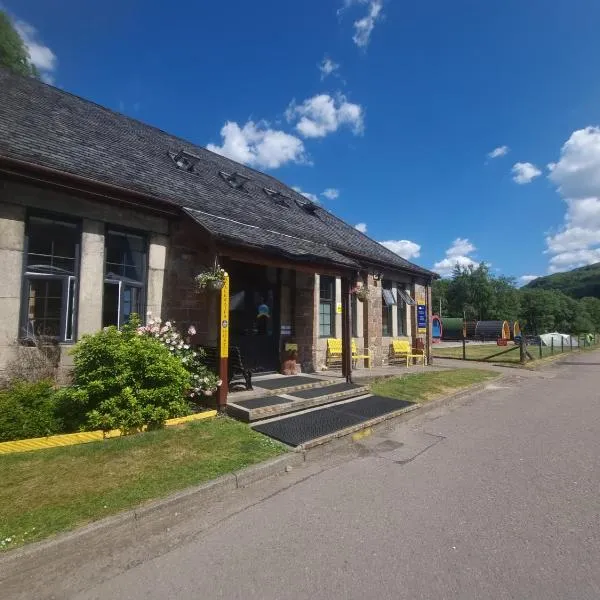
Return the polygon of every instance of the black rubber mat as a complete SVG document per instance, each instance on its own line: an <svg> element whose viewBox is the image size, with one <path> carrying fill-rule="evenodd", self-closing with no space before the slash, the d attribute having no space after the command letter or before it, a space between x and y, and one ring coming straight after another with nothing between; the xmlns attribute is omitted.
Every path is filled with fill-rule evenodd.
<svg viewBox="0 0 600 600"><path fill-rule="evenodd" d="M364 399L345 403L291 416L266 423L253 426L255 430L291 446L297 446L308 441L324 436L379 416L399 410L413 404L412 402L376 396L372 396Z"/></svg>
<svg viewBox="0 0 600 600"><path fill-rule="evenodd" d="M303 376L289 376L285 377L279 377L253 381L254 386L257 387L271 390L280 389L313 383L318 383L324 380L316 378Z"/></svg>
<svg viewBox="0 0 600 600"><path fill-rule="evenodd" d="M315 388L311 388L291 393L294 398L307 399L315 398L352 390L361 387L361 386L344 382L337 384Z"/></svg>
<svg viewBox="0 0 600 600"><path fill-rule="evenodd" d="M237 405L249 409L256 409L279 404L290 403L292 400L276 396L268 396L264 397L261 397L249 399L244 401L234 402Z"/></svg>

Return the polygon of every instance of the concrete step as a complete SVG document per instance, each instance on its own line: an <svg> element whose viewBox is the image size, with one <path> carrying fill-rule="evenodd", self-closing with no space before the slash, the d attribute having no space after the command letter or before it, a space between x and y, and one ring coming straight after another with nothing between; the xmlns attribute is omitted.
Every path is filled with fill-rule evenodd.
<svg viewBox="0 0 600 600"><path fill-rule="evenodd" d="M277 390L277 394L266 395L236 402L231 396L227 408L228 414L245 422L251 422L276 416L291 413L310 408L365 395L369 393L369 387L342 382L334 383L330 382L326 384L288 391Z"/></svg>

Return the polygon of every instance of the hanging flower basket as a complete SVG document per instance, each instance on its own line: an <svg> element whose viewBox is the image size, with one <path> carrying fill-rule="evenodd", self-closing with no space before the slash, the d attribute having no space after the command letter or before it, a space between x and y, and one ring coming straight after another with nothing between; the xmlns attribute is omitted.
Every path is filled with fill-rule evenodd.
<svg viewBox="0 0 600 600"><path fill-rule="evenodd" d="M220 291L223 288L227 274L224 269L218 267L216 264L213 269L202 272L194 277L198 290Z"/></svg>
<svg viewBox="0 0 600 600"><path fill-rule="evenodd" d="M360 302L364 302L368 299L369 293L368 288L365 286L355 286L351 291L356 297Z"/></svg>

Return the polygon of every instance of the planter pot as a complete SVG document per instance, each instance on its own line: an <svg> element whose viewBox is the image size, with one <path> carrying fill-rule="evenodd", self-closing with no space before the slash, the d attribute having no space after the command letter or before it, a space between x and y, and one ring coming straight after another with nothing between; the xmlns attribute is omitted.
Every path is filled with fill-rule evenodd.
<svg viewBox="0 0 600 600"><path fill-rule="evenodd" d="M207 289L210 290L215 291L219 291L223 288L224 284L224 281L220 280L214 280L207 282Z"/></svg>

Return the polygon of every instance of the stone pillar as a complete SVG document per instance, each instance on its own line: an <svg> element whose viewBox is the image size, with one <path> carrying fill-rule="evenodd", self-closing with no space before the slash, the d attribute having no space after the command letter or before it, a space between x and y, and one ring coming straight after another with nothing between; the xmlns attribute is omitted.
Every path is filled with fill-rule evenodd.
<svg viewBox="0 0 600 600"><path fill-rule="evenodd" d="M82 228L78 292L77 331L78 340L83 334L98 332L102 327L102 312L104 277L105 225L102 221L83 219Z"/></svg>
<svg viewBox="0 0 600 600"><path fill-rule="evenodd" d="M314 372L316 363L316 352L318 329L318 295L315 291L319 289L319 276L313 274L296 271L295 338L298 345L298 359L304 372Z"/></svg>
<svg viewBox="0 0 600 600"><path fill-rule="evenodd" d="M0 370L4 370L8 362L15 357L16 342L19 336L24 241L25 227L25 208L16 205L0 203L0 270L2 274L2 284L0 288Z"/></svg>
<svg viewBox="0 0 600 600"><path fill-rule="evenodd" d="M368 274L367 283L369 290L369 295L368 302L364 302L364 347L369 349L372 357L374 366L382 366L383 362L382 339L382 302L381 281L375 281L372 274Z"/></svg>
<svg viewBox="0 0 600 600"><path fill-rule="evenodd" d="M158 317L162 316L163 288L164 284L167 259L168 237L160 234L152 234L150 238L148 263L147 304L147 310L151 312L154 317Z"/></svg>

